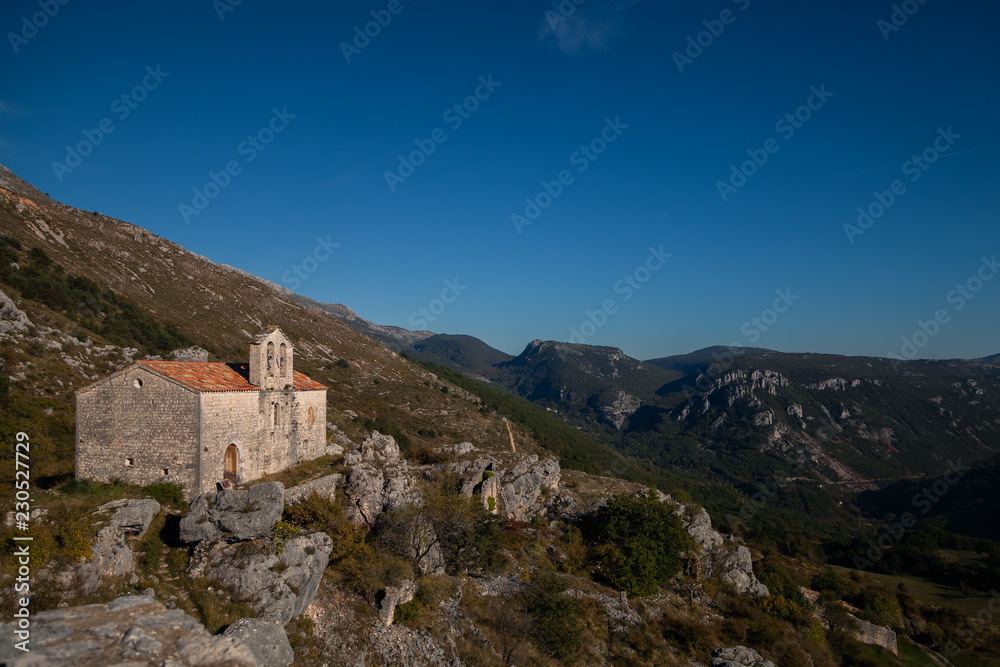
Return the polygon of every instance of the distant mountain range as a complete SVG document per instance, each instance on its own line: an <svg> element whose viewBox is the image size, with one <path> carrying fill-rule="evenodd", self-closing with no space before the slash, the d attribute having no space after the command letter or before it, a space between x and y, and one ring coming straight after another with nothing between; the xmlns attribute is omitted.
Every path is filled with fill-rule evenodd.
<svg viewBox="0 0 1000 667"><path fill-rule="evenodd" d="M669 472L673 477L717 483L752 494L762 484L796 478L816 488L858 490L877 488L901 479L939 474L950 459L983 460L1000 451L1000 354L975 361L913 361L891 364L885 359L716 347L645 361L631 358L618 348L535 340L515 358L473 337L372 324L344 305L319 303L237 269L212 263L137 226L56 203L5 169L0 169L0 233L24 247L15 253L21 262L30 261L29 250L37 246L68 275L85 277L137 305L158 321L178 328L217 360L242 359L251 333L276 322L296 341L296 364L330 387L330 422L353 436L377 425L408 436L415 446L432 447L440 437L508 441L507 425L497 415L485 416L471 402L464 412L451 403L430 374L398 357L401 353L418 362L438 364L530 401L608 455L626 454L643 466ZM91 368L86 374L74 373L68 364L36 364L29 353L10 375L29 385L62 387L59 400L72 401L72 390L110 370ZM106 341L95 329L106 315L81 320L82 305L45 314L53 326L103 345Z"/></svg>
<svg viewBox="0 0 1000 667"><path fill-rule="evenodd" d="M978 360L912 361L893 364L881 358L779 352L761 348L708 347L688 354L639 361L617 348L534 340L515 358L472 336L436 334L372 325L344 307L323 305L324 309L356 329L417 360L436 363L502 387L556 413L599 440L662 466L700 469L702 473L739 484L789 468L816 473L824 480L858 490L873 489L890 479L935 473L951 456L979 460L1000 452L1000 367L1000 354Z"/></svg>

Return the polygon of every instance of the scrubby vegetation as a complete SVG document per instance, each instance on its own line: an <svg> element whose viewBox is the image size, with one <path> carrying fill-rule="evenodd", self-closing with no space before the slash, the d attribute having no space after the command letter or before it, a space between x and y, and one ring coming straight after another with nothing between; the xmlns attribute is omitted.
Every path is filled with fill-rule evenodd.
<svg viewBox="0 0 1000 667"><path fill-rule="evenodd" d="M112 290L101 287L86 277L70 275L51 259L42 248L35 247L25 251L19 241L0 235L0 283L15 289L23 298L41 303L54 311L62 313L82 326L121 346L133 346L152 354L161 354L176 349L193 345L193 341L175 326L158 322L130 302L117 296Z"/></svg>

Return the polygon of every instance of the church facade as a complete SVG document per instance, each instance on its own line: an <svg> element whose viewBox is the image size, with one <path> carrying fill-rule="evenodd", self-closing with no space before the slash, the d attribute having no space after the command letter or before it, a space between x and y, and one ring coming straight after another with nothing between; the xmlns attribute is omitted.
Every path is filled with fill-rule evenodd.
<svg viewBox="0 0 1000 667"><path fill-rule="evenodd" d="M224 479L238 485L324 455L326 448L326 387L293 370L294 351L290 341L276 326L259 333L251 342L249 363L140 361L77 392L75 469L77 478L106 482L116 478L128 483L142 485L166 481L181 485L187 497L215 490Z"/></svg>

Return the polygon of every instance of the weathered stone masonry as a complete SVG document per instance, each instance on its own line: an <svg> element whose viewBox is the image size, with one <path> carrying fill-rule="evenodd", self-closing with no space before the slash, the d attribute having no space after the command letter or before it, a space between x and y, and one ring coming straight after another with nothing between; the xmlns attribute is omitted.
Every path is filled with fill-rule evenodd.
<svg viewBox="0 0 1000 667"><path fill-rule="evenodd" d="M276 326L256 336L250 346L250 364L142 361L77 392L76 477L105 481L117 478L129 483L144 485L162 480L180 484L188 496L214 490L217 482L227 477L241 484L323 455L326 445L326 388L293 369L293 346Z"/></svg>

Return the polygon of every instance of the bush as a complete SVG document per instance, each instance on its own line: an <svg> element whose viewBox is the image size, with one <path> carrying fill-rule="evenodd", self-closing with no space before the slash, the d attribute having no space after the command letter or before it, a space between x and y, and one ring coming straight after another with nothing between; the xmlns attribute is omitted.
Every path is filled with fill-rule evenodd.
<svg viewBox="0 0 1000 667"><path fill-rule="evenodd" d="M308 532L317 531L325 532L333 540L333 550L330 556L330 562L336 562L350 555L363 544L367 531L367 527L356 527L346 516L341 504L314 492L305 497L298 503L287 508L284 514L284 520Z"/></svg>
<svg viewBox="0 0 1000 667"><path fill-rule="evenodd" d="M596 553L603 575L616 587L638 597L653 594L660 582L666 582L681 570L680 552L687 548L689 538L672 506L660 502L651 495L649 497L617 496L610 499L606 505L598 510L595 519L597 543Z"/></svg>
<svg viewBox="0 0 1000 667"><path fill-rule="evenodd" d="M533 634L552 656L565 664L571 664L582 646L582 610L580 600L561 595L569 587L561 578L551 575L537 575L531 580L532 590L527 599L527 610L533 621Z"/></svg>
<svg viewBox="0 0 1000 667"><path fill-rule="evenodd" d="M165 482L161 482L146 486L144 490L146 494L153 499L157 500L160 504L174 509L181 510L187 509L188 505L184 498L183 488L176 484Z"/></svg>

